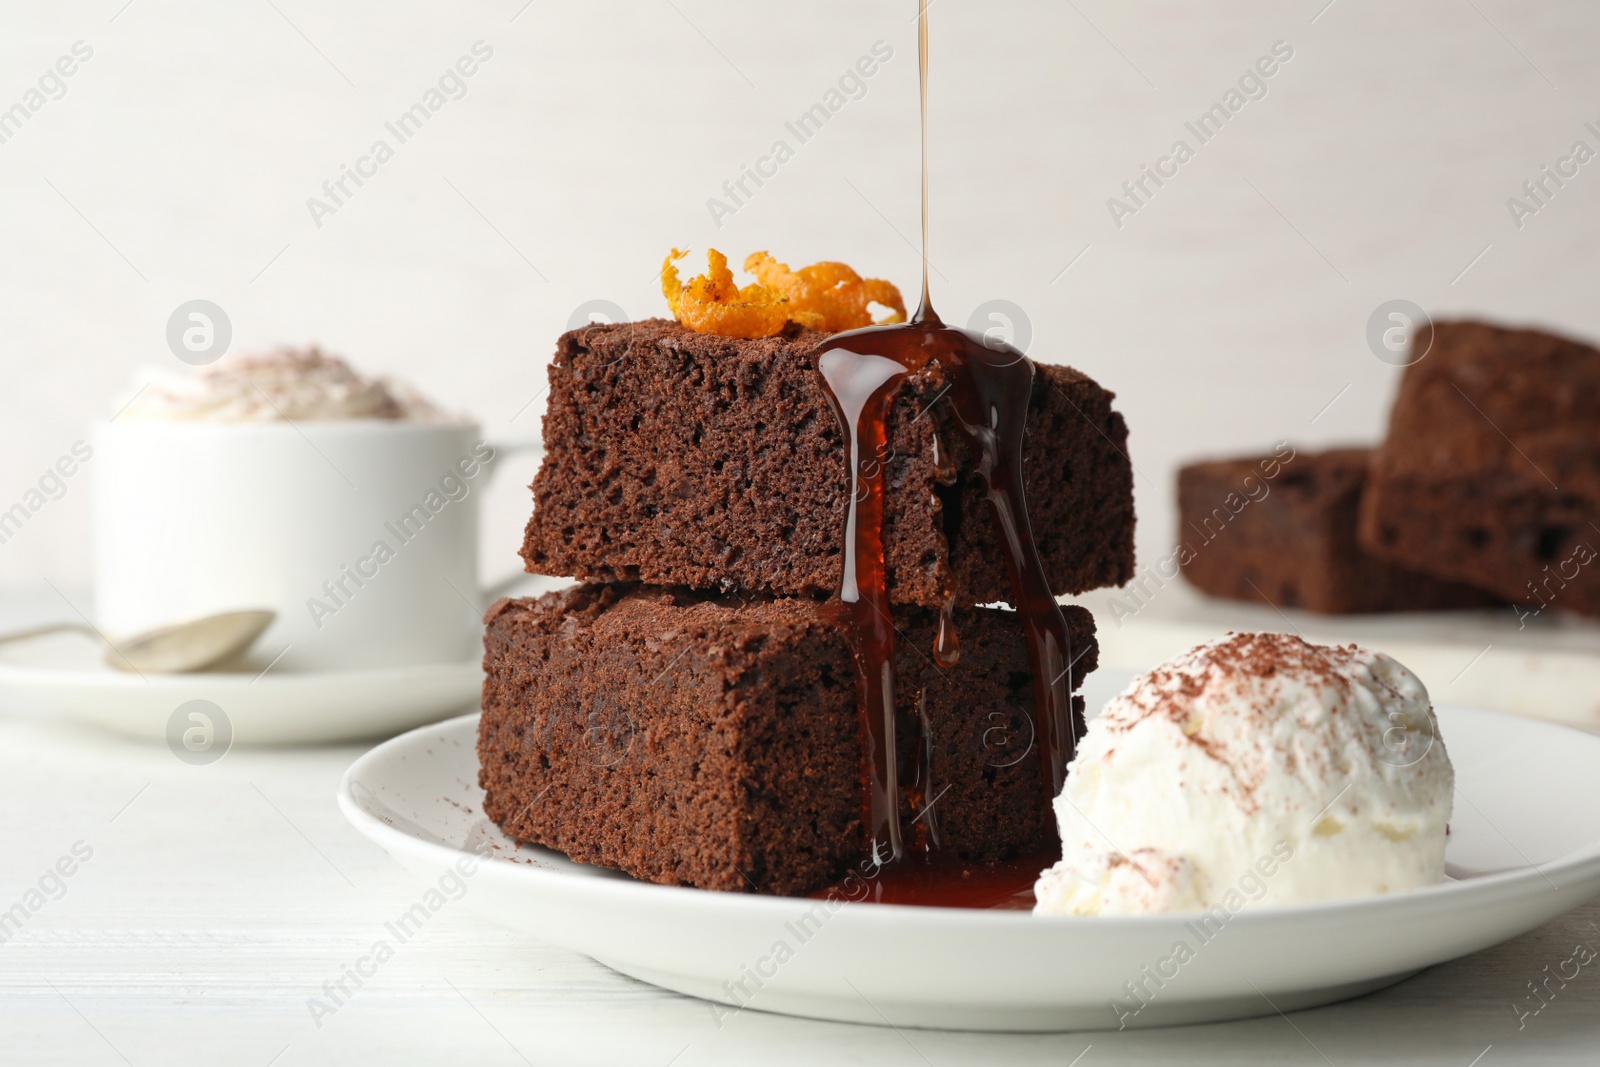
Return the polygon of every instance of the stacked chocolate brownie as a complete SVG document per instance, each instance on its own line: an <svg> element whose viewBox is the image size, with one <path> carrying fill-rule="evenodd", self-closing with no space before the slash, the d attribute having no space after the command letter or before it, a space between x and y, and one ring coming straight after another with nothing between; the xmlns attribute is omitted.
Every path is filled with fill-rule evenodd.
<svg viewBox="0 0 1600 1067"><path fill-rule="evenodd" d="M1180 563L1186 578L1207 593L1329 612L1418 610L1517 603L1600 616L1600 569L1592 566L1600 540L1600 349L1541 331L1503 328L1476 322L1445 322L1417 331L1413 352L1422 354L1404 372L1385 439L1375 450L1351 449L1295 457L1254 495L1242 481L1251 460L1193 464L1179 473L1179 501L1183 531L1218 529Z"/></svg>
<svg viewBox="0 0 1600 1067"><path fill-rule="evenodd" d="M522 555L531 573L575 576L584 583L540 598L499 601L487 615L484 695L479 747L486 813L512 837L661 883L799 895L825 888L865 854L856 660L828 599L840 583L848 482L846 450L813 358L822 334L795 329L776 337L745 341L695 333L667 320L584 327L561 337L551 367L544 453ZM896 607L900 765L937 798L931 812L902 811L903 820L936 819L941 845L972 861L998 859L1049 844L1055 835L1032 732L1033 693L1025 636L1014 612L986 605L1012 596L973 460L948 424L945 371L934 363L903 381L890 409L884 537L890 596ZM1128 581L1133 571L1131 467L1125 455L1126 429L1107 392L1073 369L1040 365L1028 418L1024 468L1033 529L1052 589L1061 595ZM933 636L946 594L953 594L961 659L947 670L932 663ZM1076 688L1097 660L1091 618L1069 607Z"/></svg>

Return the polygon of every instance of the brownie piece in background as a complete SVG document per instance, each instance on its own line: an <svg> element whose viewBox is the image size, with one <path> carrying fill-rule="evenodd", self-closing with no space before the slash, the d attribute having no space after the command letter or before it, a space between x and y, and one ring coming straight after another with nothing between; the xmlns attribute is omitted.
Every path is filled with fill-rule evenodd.
<svg viewBox="0 0 1600 1067"><path fill-rule="evenodd" d="M535 599L501 600L486 615L485 685L478 743L486 812L508 835L655 882L729 891L799 895L838 881L867 851L862 825L863 784L855 660L824 606L803 598L740 600L651 587L577 586ZM961 662L944 672L929 659L937 614L917 609L901 613L897 663L900 755L916 766L919 714L925 714L932 730L931 792L942 843L968 860L992 860L1051 845L1057 833L1030 728L1033 693L1023 629L1013 612L982 608L956 611ZM1092 617L1080 607L1066 607L1076 660L1073 689L1097 663Z"/></svg>
<svg viewBox="0 0 1600 1067"><path fill-rule="evenodd" d="M1412 342L1427 354L1406 369L1392 410L1387 438L1377 451L1359 525L1360 541L1370 552L1400 564L1478 586L1513 601L1546 603L1558 609L1600 616L1600 566L1593 565L1600 536L1600 351L1586 344L1530 329L1508 329L1477 322L1448 322L1419 331Z"/></svg>
<svg viewBox="0 0 1600 1067"><path fill-rule="evenodd" d="M1444 609L1495 604L1498 598L1470 586L1441 580L1370 556L1357 544L1356 525L1372 450L1348 447L1317 453L1298 452L1272 479L1263 474L1270 456L1198 462L1182 468L1177 479L1181 539L1192 551L1180 554L1181 573L1190 584L1212 595L1332 614Z"/></svg>
<svg viewBox="0 0 1600 1067"><path fill-rule="evenodd" d="M827 596L839 589L848 488L847 454L813 354L824 334L792 328L784 335L747 341L696 333L668 320L589 326L562 335L549 370L550 398L543 425L544 460L532 487L535 501L522 553L529 572L592 581L624 581L776 595ZM1013 600L1004 553L966 447L939 398L950 382L936 363L905 379L890 414L884 535L890 596L895 603L938 606L949 592L963 605ZM1133 576L1132 476L1123 418L1111 408L1112 395L1070 367L1040 365L1027 424L1024 475L1033 533L1051 589L1062 595L1122 584Z"/></svg>

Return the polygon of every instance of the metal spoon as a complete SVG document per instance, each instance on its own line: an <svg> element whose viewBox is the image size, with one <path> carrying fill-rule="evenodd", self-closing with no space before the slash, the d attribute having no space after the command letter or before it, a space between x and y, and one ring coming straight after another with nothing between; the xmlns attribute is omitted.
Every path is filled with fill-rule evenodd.
<svg viewBox="0 0 1600 1067"><path fill-rule="evenodd" d="M120 641L113 641L96 628L86 623L58 623L0 635L0 643L8 643L59 632L82 632L106 643L105 662L115 669L140 673L184 673L198 671L224 661L248 648L275 621L276 613L270 610L244 610L215 614L135 634Z"/></svg>

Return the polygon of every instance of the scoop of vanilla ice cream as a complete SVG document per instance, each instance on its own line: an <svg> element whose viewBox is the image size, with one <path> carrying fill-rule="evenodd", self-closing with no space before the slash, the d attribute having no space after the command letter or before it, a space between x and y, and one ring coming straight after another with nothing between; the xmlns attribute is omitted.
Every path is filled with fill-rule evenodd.
<svg viewBox="0 0 1600 1067"><path fill-rule="evenodd" d="M1410 671L1387 655L1358 648L1317 646L1290 635L1246 632L1201 645L1141 676L1091 723L1055 804L1064 857L1036 882L1036 914L1081 915L1198 911L1308 902L1392 892L1438 883L1443 878L1446 828L1452 809L1454 775L1425 687Z"/></svg>
<svg viewBox="0 0 1600 1067"><path fill-rule="evenodd" d="M373 419L439 422L453 421L413 388L386 378L362 376L343 360L312 347L307 349L282 348L266 353L231 357L189 373L155 370L123 410L122 417L138 419L211 421L215 422L306 421Z"/></svg>

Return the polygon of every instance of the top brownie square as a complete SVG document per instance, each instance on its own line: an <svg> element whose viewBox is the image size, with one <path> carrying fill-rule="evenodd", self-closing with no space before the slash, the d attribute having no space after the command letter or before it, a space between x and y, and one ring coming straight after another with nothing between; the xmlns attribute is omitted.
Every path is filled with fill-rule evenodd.
<svg viewBox="0 0 1600 1067"><path fill-rule="evenodd" d="M743 341L695 333L667 319L580 328L561 336L550 370L550 400L544 420L544 460L532 486L535 501L522 552L529 572L595 581L636 581L713 590L824 597L839 589L849 480L844 442L815 364L815 348L825 335L793 328L780 336ZM932 364L903 381L891 407L884 536L890 594L893 602L937 607L949 593L962 605L1013 600L1003 551L971 456L941 398L949 383L942 367ZM1028 418L1024 460L1025 489L1036 542L1052 589L1058 596L1125 582L1133 575L1133 501L1124 420L1111 407L1112 394L1071 368L1040 364Z"/></svg>
<svg viewBox="0 0 1600 1067"><path fill-rule="evenodd" d="M1426 355L1406 370L1392 411L1387 439L1377 451L1361 515L1360 538L1369 551L1408 566L1490 590L1508 599L1594 614L1600 613L1600 567L1591 566L1600 537L1600 352L1589 345L1531 329L1508 329L1477 322L1447 322L1418 332L1413 344Z"/></svg>

